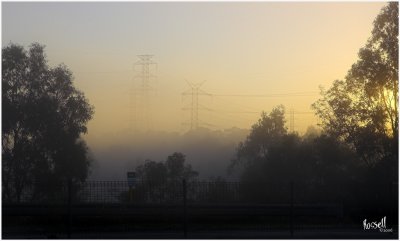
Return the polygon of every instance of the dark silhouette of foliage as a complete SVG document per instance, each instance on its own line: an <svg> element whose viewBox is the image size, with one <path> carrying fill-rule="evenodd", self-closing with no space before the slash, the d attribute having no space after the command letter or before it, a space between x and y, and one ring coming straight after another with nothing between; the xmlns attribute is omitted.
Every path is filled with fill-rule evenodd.
<svg viewBox="0 0 400 241"><path fill-rule="evenodd" d="M35 43L26 50L21 46L12 43L2 49L2 106L3 110L2 129L2 167L3 199L19 200L24 192L34 192L33 197L38 198L46 193L50 194L56 192L55 187L60 186L59 183L71 178L75 184L84 181L88 175L89 163L88 148L79 135L87 132L86 124L92 118L93 108L88 102L83 93L76 89L73 84L73 76L71 71L64 65L53 67L48 66L46 56L42 45Z"/></svg>
<svg viewBox="0 0 400 241"><path fill-rule="evenodd" d="M168 181L176 182L177 181L182 181L182 179L187 179L188 181L198 176L198 172L192 170L191 164L185 164L185 155L178 152L176 152L169 156L165 162L157 162L150 160L146 160L144 164L140 165L136 168L138 178L144 182L154 182L162 184Z"/></svg>
<svg viewBox="0 0 400 241"><path fill-rule="evenodd" d="M155 185L160 185L166 182L167 180L167 169L163 162L157 162L150 160L145 160L144 164L137 167L136 169L137 175L140 180L144 182L150 182L154 184Z"/></svg>
<svg viewBox="0 0 400 241"><path fill-rule="evenodd" d="M336 80L331 88L326 91L322 91L322 97L313 106L321 120L325 132L343 142L356 153L358 162L364 165L356 170L362 173L358 181L364 188L352 189L352 197L364 206L366 212L371 212L374 206L383 206L390 207L393 214L396 212L398 203L398 188L394 186L398 179L398 69L398 2L390 2L382 10L375 20L372 34L367 43L359 52L359 59L350 69L344 80Z"/></svg>
<svg viewBox="0 0 400 241"><path fill-rule="evenodd" d="M192 168L190 164L185 164L185 157L182 153L176 152L167 157L165 164L168 174L168 179L172 181L181 181L182 179L191 180L196 177L198 176L198 172L192 170Z"/></svg>
<svg viewBox="0 0 400 241"><path fill-rule="evenodd" d="M193 181L198 176L198 172L193 170L190 164L185 164L185 155L178 152L176 152L169 156L165 162L158 162L150 160L146 160L144 164L138 166L136 169L138 179L138 183L135 188L136 193L146 193L147 197L143 197L139 200L152 202L163 201L176 201L178 196L182 194L182 180ZM127 195L127 194L123 192L121 200L125 200Z"/></svg>
<svg viewBox="0 0 400 241"><path fill-rule="evenodd" d="M237 159L233 160L232 164L233 166L243 164L248 165L257 160L262 159L269 154L269 149L273 143L277 141L281 137L287 134L287 130L285 126L285 122L284 115L285 111L283 106L278 106L272 110L270 114L263 112L261 113L261 117L256 124L253 125L250 133L245 141L240 143L239 144L237 152Z"/></svg>
<svg viewBox="0 0 400 241"><path fill-rule="evenodd" d="M245 142L239 144L236 157L231 166L242 164L241 189L244 198L248 200L273 201L281 202L287 199L279 187L288 187L288 182L293 181L303 192L294 194L299 202L315 201L320 202L326 201L343 202L353 206L357 205L368 215L375 211L370 207L388 205L378 211L383 214L396 209L393 200L397 200L397 191L393 191L394 183L398 177L398 46L398 3L392 2L382 9L380 15L376 18L372 35L365 47L360 50L359 59L351 68L344 80L337 80L329 90L323 93L323 97L312 105L322 121L323 131L319 133L310 129L303 138L295 134L288 134L284 125L284 109L280 107L274 109L269 115L263 113L259 121L253 127Z"/></svg>
<svg viewBox="0 0 400 241"><path fill-rule="evenodd" d="M321 119L323 128L329 135L334 136L346 142L350 147L354 149L367 166L372 167L378 164L382 166L384 162L391 163L392 168L396 169L398 146L398 11L398 2L392 2L385 6L375 20L372 35L365 46L359 50L359 60L352 66L344 80L336 80L331 88L326 91L322 91L322 98L312 105Z"/></svg>
<svg viewBox="0 0 400 241"><path fill-rule="evenodd" d="M237 153L237 160L233 161L234 166L241 162L243 169L241 177L242 184L241 189L244 199L251 201L257 200L262 201L273 201L280 202L287 199L287 190L290 181L303 184L305 192L309 192L308 198L311 198L313 190L315 191L323 185L331 185L331 193L334 197L335 193L334 190L338 190L346 182L356 179L358 174L355 160L355 156L351 149L344 145L334 138L323 134L319 134L317 130L310 128L304 137L301 137L296 134L288 134L284 125L285 121L284 116L284 108L281 106L273 109L270 114L262 113L260 120L253 127L251 132L245 142L240 144Z"/></svg>

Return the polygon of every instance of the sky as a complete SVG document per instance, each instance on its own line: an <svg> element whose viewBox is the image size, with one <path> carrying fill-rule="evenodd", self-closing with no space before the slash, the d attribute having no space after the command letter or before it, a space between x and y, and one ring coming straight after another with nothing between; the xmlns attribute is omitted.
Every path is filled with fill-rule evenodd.
<svg viewBox="0 0 400 241"><path fill-rule="evenodd" d="M117 3L95 2L82 3L76 2L2 2L2 47L12 42L28 47L32 42L44 43L50 66L65 63L74 74L76 87L83 91L95 109L94 117L88 124L88 133L85 137L91 145L106 135L116 135L123 133L132 125L131 90L140 87L140 79L134 78L139 72L134 66L140 54L151 54L158 67L150 70L158 77L150 82L152 89L150 93L151 126L154 130L183 132L189 127L183 124L190 122L190 112L191 96L181 94L191 90L188 83L199 83L205 81L200 89L208 95L199 95L199 125L220 130L233 127L248 128L258 120L261 111L269 111L275 106L283 104L288 112L294 109L294 129L302 134L309 125L316 125L318 121L309 106L319 98L319 87L328 88L335 79L342 79L356 59L358 51L366 42L371 33L374 20L385 3L381 2L310 2L255 2L251 3L237 2L122 2Z"/></svg>

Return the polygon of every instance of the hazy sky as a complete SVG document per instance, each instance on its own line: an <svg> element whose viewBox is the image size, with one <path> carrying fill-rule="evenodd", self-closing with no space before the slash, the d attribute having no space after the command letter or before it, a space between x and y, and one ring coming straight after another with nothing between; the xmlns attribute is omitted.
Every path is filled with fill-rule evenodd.
<svg viewBox="0 0 400 241"><path fill-rule="evenodd" d="M229 3L149 3L144 2L102 3L42 3L36 2L20 3L2 2L2 46L12 42L27 46L34 41L45 44L50 65L65 63L74 73L76 86L84 92L95 108L94 118L89 124L89 143L100 136L124 131L129 125L129 92L134 82L133 64L138 60L136 56L140 54L153 54L158 65L157 82L150 83L156 90L152 99L154 108L153 121L156 130L179 131L184 129L181 123L189 119L189 112L181 109L191 103L189 98L182 99L181 93L189 88L184 79L197 83L206 80L202 88L205 92L222 95L227 94L263 95L308 92L306 96L285 95L277 97L200 96L200 104L210 109L198 112L200 120L213 125L217 128L229 128L233 126L248 128L258 119L260 110L269 110L280 103L299 112L310 112L310 105L318 98L319 86L329 87L333 80L343 78L350 67L356 60L359 48L363 46L370 35L374 19L385 4L381 2L296 3L283 2ZM295 130L303 132L309 124L316 124L316 119L308 113L297 113L295 117Z"/></svg>

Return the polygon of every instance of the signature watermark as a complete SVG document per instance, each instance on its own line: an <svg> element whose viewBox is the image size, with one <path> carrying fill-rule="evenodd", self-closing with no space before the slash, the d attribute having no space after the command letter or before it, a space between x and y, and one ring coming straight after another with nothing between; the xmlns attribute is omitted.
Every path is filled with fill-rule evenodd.
<svg viewBox="0 0 400 241"><path fill-rule="evenodd" d="M364 219L363 224L364 230L378 230L381 232L393 232L393 228L388 229L386 225L386 216L379 221L367 221L367 219Z"/></svg>

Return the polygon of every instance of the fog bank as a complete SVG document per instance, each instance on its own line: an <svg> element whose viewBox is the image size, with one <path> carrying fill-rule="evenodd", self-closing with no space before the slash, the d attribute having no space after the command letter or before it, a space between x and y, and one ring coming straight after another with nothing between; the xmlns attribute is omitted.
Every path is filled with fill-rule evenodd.
<svg viewBox="0 0 400 241"><path fill-rule="evenodd" d="M191 131L181 134L174 132L130 132L129 130L119 133L107 135L100 137L94 145L88 143L93 154L94 158L91 169L89 180L126 180L126 171L134 171L137 166L143 163L147 159L155 161L165 161L168 156L175 152L182 152L186 157L186 162L192 165L193 169L199 172L199 179L206 179L219 176L227 178L235 178L235 173L228 176L227 169L232 158L234 158L236 148L239 142L245 140L250 130L235 128L227 129L219 131L213 131L202 127L195 131Z"/></svg>

